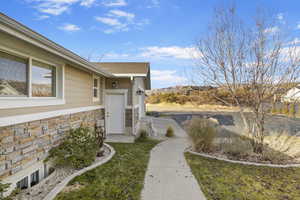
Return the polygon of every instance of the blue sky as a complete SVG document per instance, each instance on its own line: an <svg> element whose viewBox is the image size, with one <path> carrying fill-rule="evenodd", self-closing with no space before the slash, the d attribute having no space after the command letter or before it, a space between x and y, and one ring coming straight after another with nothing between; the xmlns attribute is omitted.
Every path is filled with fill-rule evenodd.
<svg viewBox="0 0 300 200"><path fill-rule="evenodd" d="M1 0L0 11L15 19L52 40L82 56L97 61L146 61L151 63L153 88L158 88L189 83L186 73L195 63L194 57L197 55L194 48L195 41L205 33L213 14L214 7L234 2L241 17L246 21L252 20L258 6L267 9L271 16L284 23L296 41L300 36L300 0L243 0L237 1L215 0Z"/></svg>

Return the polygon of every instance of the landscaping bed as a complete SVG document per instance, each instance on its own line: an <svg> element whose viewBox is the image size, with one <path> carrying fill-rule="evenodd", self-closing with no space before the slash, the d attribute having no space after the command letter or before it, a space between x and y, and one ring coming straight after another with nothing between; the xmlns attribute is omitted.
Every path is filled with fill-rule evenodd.
<svg viewBox="0 0 300 200"><path fill-rule="evenodd" d="M273 200L293 200L300 199L300 168L275 168L238 164L230 163L225 161L221 161L187 153L185 153L185 156L189 165L201 188L205 194L208 200L266 200L264 199Z"/></svg>
<svg viewBox="0 0 300 200"><path fill-rule="evenodd" d="M78 199L93 200L136 200L140 199L141 190L142 190L144 182L144 178L146 171L151 149L159 142L157 141L145 139L146 140L141 140L133 144L109 144L115 149L116 153L112 159L107 163L98 167L79 176L72 180L69 184L56 198L56 200L74 200Z"/></svg>

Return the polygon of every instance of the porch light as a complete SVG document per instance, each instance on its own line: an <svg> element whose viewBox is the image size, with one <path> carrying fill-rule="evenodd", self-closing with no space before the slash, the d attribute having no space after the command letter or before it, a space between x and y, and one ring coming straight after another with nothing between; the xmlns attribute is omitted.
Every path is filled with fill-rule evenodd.
<svg viewBox="0 0 300 200"><path fill-rule="evenodd" d="M144 92L143 90L139 88L136 92L137 95L141 95L145 93Z"/></svg>
<svg viewBox="0 0 300 200"><path fill-rule="evenodd" d="M117 88L118 84L118 82L117 81L113 81L112 84L112 88L115 89Z"/></svg>

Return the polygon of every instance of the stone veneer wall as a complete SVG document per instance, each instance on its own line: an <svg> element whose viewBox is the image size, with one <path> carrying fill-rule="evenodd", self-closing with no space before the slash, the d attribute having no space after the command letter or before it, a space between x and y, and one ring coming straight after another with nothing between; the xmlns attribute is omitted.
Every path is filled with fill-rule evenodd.
<svg viewBox="0 0 300 200"><path fill-rule="evenodd" d="M124 134L131 135L132 135L132 109L126 109L125 112L125 125L126 133Z"/></svg>
<svg viewBox="0 0 300 200"><path fill-rule="evenodd" d="M100 109L98 110L88 111L46 119L5 127L0 127L0 180L4 179L19 172L24 169L46 158L50 149L60 143L66 132L73 128L77 128L81 125L93 128L96 123L101 126L104 126L104 109Z"/></svg>
<svg viewBox="0 0 300 200"><path fill-rule="evenodd" d="M134 124L136 125L138 123L139 117L139 107L136 107L134 110Z"/></svg>

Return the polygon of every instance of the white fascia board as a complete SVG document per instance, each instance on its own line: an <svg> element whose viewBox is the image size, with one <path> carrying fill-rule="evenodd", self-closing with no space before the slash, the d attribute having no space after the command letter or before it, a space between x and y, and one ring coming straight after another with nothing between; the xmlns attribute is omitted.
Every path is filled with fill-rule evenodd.
<svg viewBox="0 0 300 200"><path fill-rule="evenodd" d="M31 114L12 116L8 117L4 117L0 118L0 127L10 126L12 125L29 122L32 121L40 120L50 118L56 117L64 115L72 114L82 112L90 111L105 108L102 106L89 106L87 107L82 107L69 109L57 110L53 111L45 112Z"/></svg>
<svg viewBox="0 0 300 200"><path fill-rule="evenodd" d="M54 54L63 58L79 65L84 68L96 73L109 77L113 77L113 74L104 70L100 70L94 65L92 63L77 55L71 51L51 41L45 37L38 33L30 29L16 21L0 13L0 30L20 39L36 46Z"/></svg>
<svg viewBox="0 0 300 200"><path fill-rule="evenodd" d="M113 74L114 76L119 77L146 77L147 75L148 74L138 73L130 73L126 74Z"/></svg>

